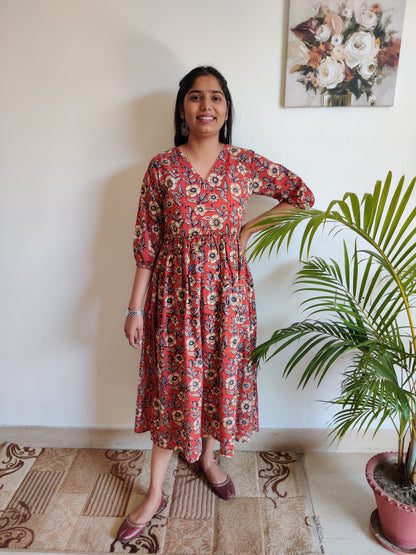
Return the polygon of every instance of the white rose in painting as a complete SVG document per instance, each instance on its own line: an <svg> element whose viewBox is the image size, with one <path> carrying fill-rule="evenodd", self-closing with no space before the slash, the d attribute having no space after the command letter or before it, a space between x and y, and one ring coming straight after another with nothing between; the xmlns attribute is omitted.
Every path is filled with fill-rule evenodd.
<svg viewBox="0 0 416 555"><path fill-rule="evenodd" d="M376 26L378 19L378 18L377 14L372 11L368 9L360 13L356 18L359 25L366 29L372 29Z"/></svg>
<svg viewBox="0 0 416 555"><path fill-rule="evenodd" d="M374 58L373 60L366 60L360 63L359 66L358 71L363 78L365 79L369 79L374 76L377 70L377 62Z"/></svg>
<svg viewBox="0 0 416 555"><path fill-rule="evenodd" d="M352 34L345 45L345 57L347 65L351 68L354 68L364 61L376 58L379 51L379 47L374 36L371 32L364 31L360 31Z"/></svg>
<svg viewBox="0 0 416 555"><path fill-rule="evenodd" d="M328 41L331 35L331 29L329 25L323 24L318 28L316 32L315 37L319 42L323 42Z"/></svg>
<svg viewBox="0 0 416 555"><path fill-rule="evenodd" d="M345 66L343 61L339 61L332 57L326 57L321 63L318 69L317 79L320 86L330 89L335 88L339 83L343 81L345 75L344 74Z"/></svg>

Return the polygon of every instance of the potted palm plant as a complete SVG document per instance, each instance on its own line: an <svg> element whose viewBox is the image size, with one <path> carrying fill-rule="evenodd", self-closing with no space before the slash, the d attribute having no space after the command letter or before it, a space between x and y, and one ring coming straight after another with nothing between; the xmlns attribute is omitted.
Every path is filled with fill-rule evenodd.
<svg viewBox="0 0 416 555"><path fill-rule="evenodd" d="M300 266L295 279L295 290L307 294L304 301L305 319L282 329L277 329L270 338L255 349L253 359L257 362L272 358L290 346L291 355L282 373L285 377L300 370L299 386L303 387L313 379L319 384L334 367L342 363L342 380L339 395L328 402L336 407L330 434L339 441L350 429L376 433L385 421L391 421L397 433L397 453L376 454L367 464L366 476L376 496L378 510L371 516L381 525L381 535L376 536L390 551L416 549L416 509L411 501L403 503L385 492L373 476L374 470L389 465L399 474L400 486L411 498L414 488L416 497L416 336L415 319L416 281L416 224L415 179L407 186L404 177L393 187L391 172L383 183L378 180L372 193L365 193L361 200L353 193L347 193L342 200L333 200L326 210L298 210L264 220L258 226L267 222L270 226L258 234L251 247L250 259L278 251L284 246L299 240L298 225L301 231L300 248ZM326 230L344 243L340 260L311 256L311 247L319 231ZM345 229L346 236L339 235ZM391 510L400 512L392 515Z"/></svg>

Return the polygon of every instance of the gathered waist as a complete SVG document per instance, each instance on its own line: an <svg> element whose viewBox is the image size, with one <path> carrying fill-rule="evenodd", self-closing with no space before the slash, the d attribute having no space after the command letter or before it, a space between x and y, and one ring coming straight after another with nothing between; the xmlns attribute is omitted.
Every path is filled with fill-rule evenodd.
<svg viewBox="0 0 416 555"><path fill-rule="evenodd" d="M236 232L229 233L220 231L216 231L215 233L206 233L199 231L191 230L187 233L181 230L180 232L174 233L170 231L164 234L163 243L177 243L194 245L203 244L222 243L238 245L239 243L239 234Z"/></svg>

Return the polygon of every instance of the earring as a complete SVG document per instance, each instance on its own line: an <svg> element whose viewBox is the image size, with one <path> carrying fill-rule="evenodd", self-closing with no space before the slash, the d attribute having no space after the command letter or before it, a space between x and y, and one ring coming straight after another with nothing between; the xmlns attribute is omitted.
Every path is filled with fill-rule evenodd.
<svg viewBox="0 0 416 555"><path fill-rule="evenodd" d="M183 119L181 123L181 132L182 136L186 136L185 137L189 135L189 128L185 120Z"/></svg>
<svg viewBox="0 0 416 555"><path fill-rule="evenodd" d="M224 124L224 136L226 139L227 135L227 130L228 132L227 125L227 119Z"/></svg>

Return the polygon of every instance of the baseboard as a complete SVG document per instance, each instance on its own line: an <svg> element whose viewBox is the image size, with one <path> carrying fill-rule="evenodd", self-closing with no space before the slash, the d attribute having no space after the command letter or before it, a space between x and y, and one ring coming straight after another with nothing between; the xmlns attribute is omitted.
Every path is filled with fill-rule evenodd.
<svg viewBox="0 0 416 555"><path fill-rule="evenodd" d="M373 439L371 430L364 436L354 432L348 433L340 443L332 443L328 438L328 429L287 429L263 428L247 443L236 443L236 449L251 451L262 451L289 450L298 452L315 451L360 452L375 452L397 450L397 442L395 430L380 430ZM142 434L136 434L130 429L74 428L65 428L34 426L0 426L0 443L11 441L22 446L45 447L124 449L150 449L152 444L148 433Z"/></svg>

